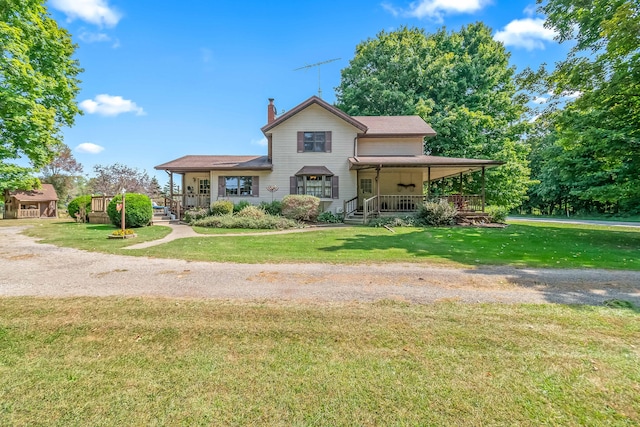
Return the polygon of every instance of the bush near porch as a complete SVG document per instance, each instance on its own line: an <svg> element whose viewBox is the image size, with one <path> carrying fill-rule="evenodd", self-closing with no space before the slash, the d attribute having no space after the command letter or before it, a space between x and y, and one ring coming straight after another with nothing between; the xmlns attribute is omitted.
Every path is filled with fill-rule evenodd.
<svg viewBox="0 0 640 427"><path fill-rule="evenodd" d="M153 209L151 201L149 197L143 194L131 193L125 194L125 228L137 228L149 225L153 216ZM110 219L111 223L117 227L121 227L121 212L117 210L117 205L122 203L122 195L118 194L112 199L107 208L107 213Z"/></svg>

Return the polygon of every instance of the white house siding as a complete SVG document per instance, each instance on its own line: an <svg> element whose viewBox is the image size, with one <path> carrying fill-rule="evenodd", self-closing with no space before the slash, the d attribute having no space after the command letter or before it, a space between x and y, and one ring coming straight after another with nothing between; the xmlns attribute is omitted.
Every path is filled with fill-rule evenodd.
<svg viewBox="0 0 640 427"><path fill-rule="evenodd" d="M418 137L416 138L359 138L358 141L357 152L358 156L399 155L423 155L423 142L422 138Z"/></svg>
<svg viewBox="0 0 640 427"><path fill-rule="evenodd" d="M267 185L277 185L279 190L275 195L275 199L280 199L289 193L290 185L290 178L304 166L324 166L339 177L339 199L322 199L324 208L333 212L343 207L343 201L355 197L357 192L356 171L350 171L348 158L353 156L354 150L354 139L358 132L356 128L316 104L312 105L293 116L271 130L273 136L272 155L273 171L260 181L260 200L271 201L271 194L264 190ZM331 153L319 152L297 153L297 135L298 131L332 131Z"/></svg>

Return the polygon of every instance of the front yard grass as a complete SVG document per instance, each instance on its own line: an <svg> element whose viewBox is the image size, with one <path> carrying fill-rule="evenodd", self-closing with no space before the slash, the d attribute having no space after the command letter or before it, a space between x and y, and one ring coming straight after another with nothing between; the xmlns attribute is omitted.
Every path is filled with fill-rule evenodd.
<svg viewBox="0 0 640 427"><path fill-rule="evenodd" d="M635 308L619 309L581 306L436 303L424 306L397 302L322 304L259 302L247 303L216 301L159 299L89 298L60 299L2 298L0 308L0 425L109 425L507 425L532 426L551 425L640 425L640 315Z"/></svg>
<svg viewBox="0 0 640 427"><path fill-rule="evenodd" d="M464 227L413 228L396 228L394 234L383 228L359 227L347 227L289 234L203 237L181 239L144 249L122 251L122 247L164 236L170 228L157 226L138 229L139 238L123 241L106 240L107 226L69 223L45 223L27 230L28 235L43 238L43 242L101 252L191 260L248 263L276 263L299 262L348 263L414 262L466 267L482 265L510 265L520 267L579 268L596 268L630 270L640 270L640 228L613 227L573 224L519 222L503 229Z"/></svg>

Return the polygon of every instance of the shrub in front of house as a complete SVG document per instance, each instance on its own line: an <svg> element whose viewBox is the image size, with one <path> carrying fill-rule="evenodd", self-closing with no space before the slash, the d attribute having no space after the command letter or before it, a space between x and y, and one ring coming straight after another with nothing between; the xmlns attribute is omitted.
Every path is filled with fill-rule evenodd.
<svg viewBox="0 0 640 427"><path fill-rule="evenodd" d="M147 226L150 223L153 216L153 210L151 201L149 197L143 194L131 193L125 194L125 228L135 228ZM117 205L121 203L123 195L119 194L112 199L107 208L107 213L110 219L111 223L117 227L121 227L121 212L117 210Z"/></svg>
<svg viewBox="0 0 640 427"><path fill-rule="evenodd" d="M336 215L329 211L325 211L318 215L317 221L323 223L341 223L343 222L342 215Z"/></svg>
<svg viewBox="0 0 640 427"><path fill-rule="evenodd" d="M248 205L234 215L238 217L244 218L261 219L268 215L267 213L259 207L251 205Z"/></svg>
<svg viewBox="0 0 640 427"><path fill-rule="evenodd" d="M282 213L282 202L278 201L266 202L262 201L259 205L260 208L264 210L267 214L274 215L281 215Z"/></svg>
<svg viewBox="0 0 640 427"><path fill-rule="evenodd" d="M509 210L505 207L501 206L486 206L485 211L489 216L491 222L496 223L505 223L507 215L509 214Z"/></svg>
<svg viewBox="0 0 640 427"><path fill-rule="evenodd" d="M209 216L209 211L207 209L203 208L196 208L192 209L189 209L184 212L184 221L189 224L198 219L204 218L208 216Z"/></svg>
<svg viewBox="0 0 640 427"><path fill-rule="evenodd" d="M84 195L75 198L68 203L67 210L70 217L75 219L79 211L81 206L85 206L85 213L88 215L89 212L91 212L91 195Z"/></svg>
<svg viewBox="0 0 640 427"><path fill-rule="evenodd" d="M286 195L282 201L282 215L286 218L292 219L298 221L314 221L317 219L319 212L320 199L318 197L306 195Z"/></svg>
<svg viewBox="0 0 640 427"><path fill-rule="evenodd" d="M250 206L251 206L251 203L245 200L242 200L237 203L233 205L233 213L237 213L244 209L245 207Z"/></svg>
<svg viewBox="0 0 640 427"><path fill-rule="evenodd" d="M444 200L437 201L429 201L419 206L416 216L417 223L420 225L435 226L441 226L454 225L457 214L458 216L458 211L454 205Z"/></svg>
<svg viewBox="0 0 640 427"><path fill-rule="evenodd" d="M393 227L412 227L416 226L417 221L415 216L408 215L399 217L394 216L374 218L368 222L368 225L372 227L386 227L384 226Z"/></svg>
<svg viewBox="0 0 640 427"><path fill-rule="evenodd" d="M257 218L245 217L237 215L228 214L224 215L211 216L194 221L191 225L196 226L212 228L241 229L287 229L297 227L299 224L295 221L279 216L274 216L266 214L261 218Z"/></svg>
<svg viewBox="0 0 640 427"><path fill-rule="evenodd" d="M219 200L211 203L210 214L213 215L229 215L233 213L234 206L232 202L227 200Z"/></svg>

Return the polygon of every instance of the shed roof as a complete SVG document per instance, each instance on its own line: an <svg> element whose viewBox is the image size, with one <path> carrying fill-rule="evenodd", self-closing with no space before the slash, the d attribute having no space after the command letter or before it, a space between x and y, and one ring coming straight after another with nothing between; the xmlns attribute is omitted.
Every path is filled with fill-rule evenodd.
<svg viewBox="0 0 640 427"><path fill-rule="evenodd" d="M17 190L9 192L9 196L13 196L17 200L21 202L33 201L37 202L42 201L57 201L58 197L55 189L52 184L42 184L42 189L26 190Z"/></svg>

